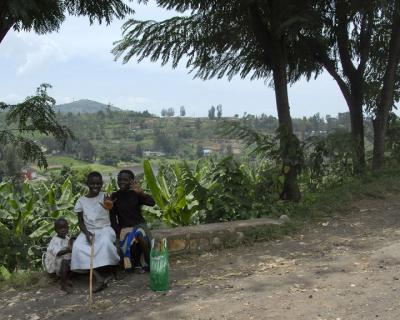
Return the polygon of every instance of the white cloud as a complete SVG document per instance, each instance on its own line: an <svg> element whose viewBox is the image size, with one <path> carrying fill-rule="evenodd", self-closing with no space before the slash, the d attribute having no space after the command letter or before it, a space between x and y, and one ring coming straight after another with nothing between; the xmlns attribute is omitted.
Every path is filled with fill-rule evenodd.
<svg viewBox="0 0 400 320"><path fill-rule="evenodd" d="M24 74L28 72L37 71L47 66L51 63L60 63L67 61L67 55L61 48L56 41L45 38L40 38L38 37L35 42L32 42L30 38L26 43L28 50L26 50L26 55L22 64L19 65L17 69L17 74L20 75Z"/></svg>
<svg viewBox="0 0 400 320"><path fill-rule="evenodd" d="M23 101L25 97L19 94L15 93L10 93L3 97L2 97L1 101L10 104L14 104L19 103Z"/></svg>

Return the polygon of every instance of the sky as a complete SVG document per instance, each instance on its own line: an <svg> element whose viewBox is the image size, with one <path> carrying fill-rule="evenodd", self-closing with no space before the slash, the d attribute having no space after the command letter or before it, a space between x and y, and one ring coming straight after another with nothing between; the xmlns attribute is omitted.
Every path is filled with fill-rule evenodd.
<svg viewBox="0 0 400 320"><path fill-rule="evenodd" d="M183 65L174 69L170 66L161 66L160 62L143 61L139 63L133 59L125 65L121 60L115 60L111 52L114 42L122 38L121 27L124 21L115 21L109 26L96 24L90 25L87 18L68 17L58 32L42 35L33 33L9 31L0 46L0 101L13 104L20 102L27 96L32 95L41 83L48 83L53 85L48 94L55 98L58 104L70 102L81 99L89 99L126 109L138 111L146 110L159 116L162 108L174 108L178 114L180 106L185 106L186 116L206 116L211 106L221 104L223 108L223 116L241 115L245 113L257 115L265 114L277 116L274 89L264 80L250 80L237 77L230 81L225 78L204 81L193 77ZM304 79L289 87L289 98L292 117L311 116L318 112L323 116L327 115L336 116L338 112L349 111L336 83L326 72L316 79L308 82ZM159 20L167 18L172 14L154 6L135 5L135 18Z"/></svg>

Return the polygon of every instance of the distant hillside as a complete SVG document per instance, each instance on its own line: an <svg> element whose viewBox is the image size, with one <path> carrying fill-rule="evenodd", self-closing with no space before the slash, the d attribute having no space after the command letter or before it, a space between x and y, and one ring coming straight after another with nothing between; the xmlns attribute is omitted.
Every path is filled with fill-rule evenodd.
<svg viewBox="0 0 400 320"><path fill-rule="evenodd" d="M80 99L82 100L75 101L71 103L69 103L57 105L55 107L56 112L66 113L70 112L75 114L80 113L95 113L99 111L106 111L109 106L105 104L90 100L84 99ZM110 109L112 111L122 111L121 109L113 106L111 106Z"/></svg>

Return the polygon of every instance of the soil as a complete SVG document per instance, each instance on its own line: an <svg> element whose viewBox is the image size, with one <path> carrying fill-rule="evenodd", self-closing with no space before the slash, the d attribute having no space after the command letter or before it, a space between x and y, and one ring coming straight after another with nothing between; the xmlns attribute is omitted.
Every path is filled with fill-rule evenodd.
<svg viewBox="0 0 400 320"><path fill-rule="evenodd" d="M210 320L215 319L272 319L287 320L314 319L344 320L351 319L400 319L400 289L400 198L393 193L382 199L365 199L353 204L351 212L327 218L314 223L298 234L276 241L261 243L197 255L173 257L170 262L171 289L163 293L152 292L149 288L149 274L127 274L124 279L112 282L107 289L94 295L94 303L89 309L87 291L87 276L81 276L74 279L74 293L66 296L55 283L22 291L13 289L0 292L0 319L27 319L31 320L46 319L174 319Z"/></svg>

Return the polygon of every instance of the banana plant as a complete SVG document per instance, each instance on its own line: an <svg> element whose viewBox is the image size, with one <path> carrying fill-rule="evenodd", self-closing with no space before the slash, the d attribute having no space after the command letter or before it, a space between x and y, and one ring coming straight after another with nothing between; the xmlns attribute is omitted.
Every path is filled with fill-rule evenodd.
<svg viewBox="0 0 400 320"><path fill-rule="evenodd" d="M9 227L17 237L21 237L24 233L25 228L32 225L34 206L37 200L37 196L29 184L25 182L22 186L21 192L16 192L10 183L2 183L0 187L0 191L2 198L0 212L0 221Z"/></svg>
<svg viewBox="0 0 400 320"><path fill-rule="evenodd" d="M175 163L169 167L172 173L173 181L168 185L164 176L160 171L156 177L149 161L145 160L143 165L145 181L150 190L155 201L161 213L160 216L164 223L171 226L177 226L194 224L199 222L199 216L203 213L204 209L200 200L206 197L207 190L200 185L193 175L190 169L186 163Z"/></svg>
<svg viewBox="0 0 400 320"><path fill-rule="evenodd" d="M30 238L35 239L40 238L45 235L50 235L53 230L53 221L62 216L68 220L70 224L70 230L72 234L78 231L78 221L77 216L73 211L74 205L80 194L74 194L72 190L72 184L69 178L67 178L61 187L61 194L57 199L57 188L53 183L49 186L43 183L42 188L44 196L40 197L39 207L41 211L40 215L42 218L38 224L38 228L29 235Z"/></svg>

